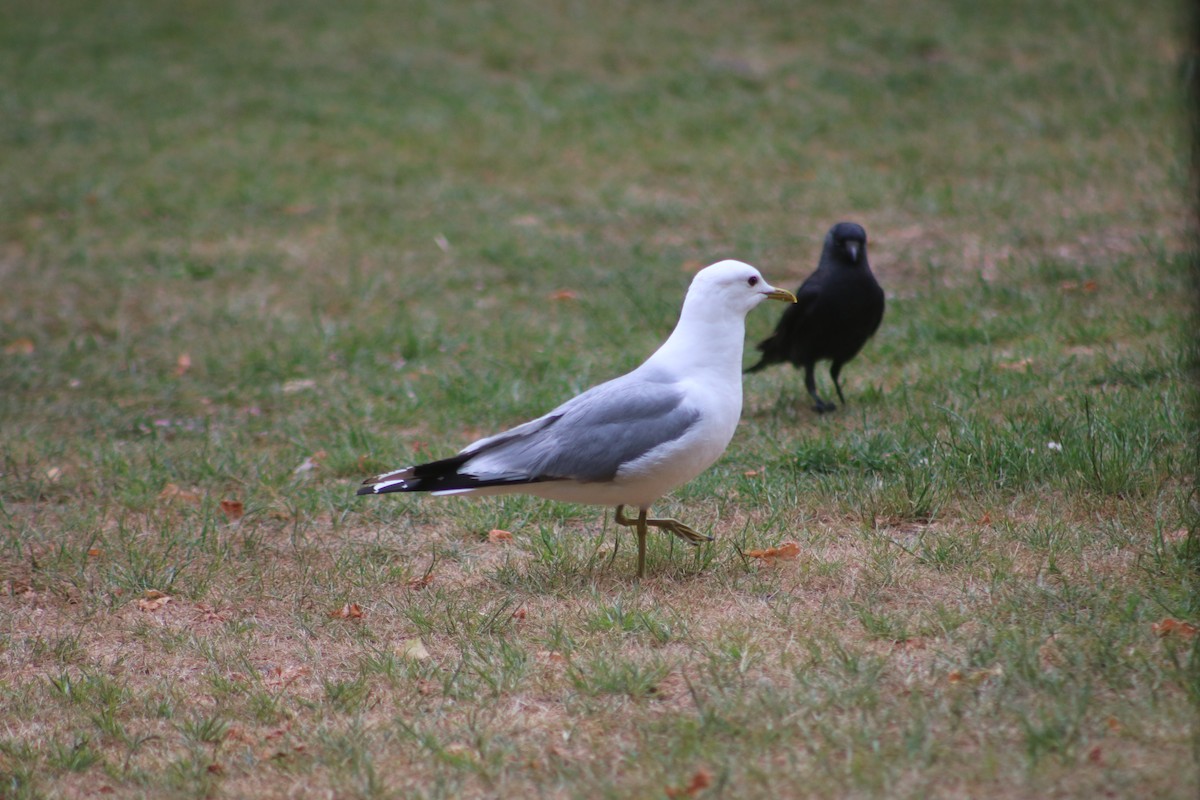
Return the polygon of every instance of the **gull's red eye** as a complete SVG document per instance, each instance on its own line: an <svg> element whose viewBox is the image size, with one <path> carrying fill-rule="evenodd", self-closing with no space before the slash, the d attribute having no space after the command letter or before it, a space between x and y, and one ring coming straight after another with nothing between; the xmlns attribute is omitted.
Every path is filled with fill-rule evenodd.
<svg viewBox="0 0 1200 800"><path fill-rule="evenodd" d="M756 276L750 276L747 281L748 285L752 287L756 285L759 281L759 278Z"/></svg>

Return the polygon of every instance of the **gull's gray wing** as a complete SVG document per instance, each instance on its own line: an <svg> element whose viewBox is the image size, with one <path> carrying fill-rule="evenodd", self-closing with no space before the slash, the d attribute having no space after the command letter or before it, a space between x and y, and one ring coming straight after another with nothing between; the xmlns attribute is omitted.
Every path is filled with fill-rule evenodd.
<svg viewBox="0 0 1200 800"><path fill-rule="evenodd" d="M585 483L612 480L620 467L681 436L699 420L699 410L684 403L684 394L667 375L647 370L639 370L590 389L542 417L495 436L476 442L461 453L467 457L459 470L485 479L487 475L523 476L530 480L573 480Z"/></svg>

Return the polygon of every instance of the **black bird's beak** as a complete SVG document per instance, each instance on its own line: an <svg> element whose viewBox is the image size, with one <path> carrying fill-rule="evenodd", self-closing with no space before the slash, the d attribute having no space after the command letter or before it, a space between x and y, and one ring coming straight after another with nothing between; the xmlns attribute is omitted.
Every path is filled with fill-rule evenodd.
<svg viewBox="0 0 1200 800"><path fill-rule="evenodd" d="M857 242L847 241L845 246L850 255L852 261L857 262L859 258L859 246Z"/></svg>

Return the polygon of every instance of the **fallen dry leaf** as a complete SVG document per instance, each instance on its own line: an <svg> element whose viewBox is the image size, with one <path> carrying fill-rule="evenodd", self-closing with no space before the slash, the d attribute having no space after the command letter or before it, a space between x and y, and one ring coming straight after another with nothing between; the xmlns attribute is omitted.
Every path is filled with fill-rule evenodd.
<svg viewBox="0 0 1200 800"><path fill-rule="evenodd" d="M403 641L394 648L395 654L401 657L412 660L426 660L430 658L430 654L427 649L419 638L414 638Z"/></svg>
<svg viewBox="0 0 1200 800"><path fill-rule="evenodd" d="M140 610L147 612L152 612L157 611L170 602L171 596L157 590L150 589L144 592L144 597L137 600L137 605Z"/></svg>
<svg viewBox="0 0 1200 800"><path fill-rule="evenodd" d="M505 544L513 542L513 536L511 532L500 529L494 529L488 532L488 543L500 543Z"/></svg>
<svg viewBox="0 0 1200 800"><path fill-rule="evenodd" d="M907 651L911 651L925 649L928 643L924 637L912 637L894 641L893 644L894 648Z"/></svg>
<svg viewBox="0 0 1200 800"><path fill-rule="evenodd" d="M329 613L329 617L337 619L362 619L365 615L364 610L356 603L349 603L344 605L339 609L335 609Z"/></svg>
<svg viewBox="0 0 1200 800"><path fill-rule="evenodd" d="M23 337L13 340L4 347L4 353L8 355L32 355L35 351L35 347L34 343L31 339Z"/></svg>
<svg viewBox="0 0 1200 800"><path fill-rule="evenodd" d="M543 660L549 663L561 664L566 662L566 658L561 652L552 650L542 650L535 654L538 659Z"/></svg>
<svg viewBox="0 0 1200 800"><path fill-rule="evenodd" d="M800 547L797 542L789 541L777 547L768 548L760 550L749 550L744 553L745 557L762 559L769 562L776 559L783 560L791 560L797 558L800 552Z"/></svg>
<svg viewBox="0 0 1200 800"><path fill-rule="evenodd" d="M87 552L88 557L98 557L102 555L102 551L97 548L90 548Z"/></svg>
<svg viewBox="0 0 1200 800"><path fill-rule="evenodd" d="M286 668L277 666L268 671L268 677L265 682L267 686L282 688L290 685L300 678L308 673L307 667L290 667ZM278 729L281 735L288 730L291 724L285 724L282 728Z"/></svg>
<svg viewBox="0 0 1200 800"><path fill-rule="evenodd" d="M211 605L203 603L194 604L201 622L222 622L226 620L227 615L214 609Z"/></svg>
<svg viewBox="0 0 1200 800"><path fill-rule="evenodd" d="M573 290L567 289L560 289L549 294L548 298L553 301L575 301L578 297L577 293Z"/></svg>
<svg viewBox="0 0 1200 800"><path fill-rule="evenodd" d="M313 471L319 468L321 461L327 457L326 451L320 450L308 457L298 466L293 471L293 475L297 477L304 476Z"/></svg>
<svg viewBox="0 0 1200 800"><path fill-rule="evenodd" d="M242 501L232 500L222 500L220 503L221 510L229 520L239 520L244 514L244 505Z"/></svg>
<svg viewBox="0 0 1200 800"><path fill-rule="evenodd" d="M290 729L290 722L279 727L267 732L262 738L266 741L280 738L288 733Z"/></svg>
<svg viewBox="0 0 1200 800"><path fill-rule="evenodd" d="M289 394L316 388L317 384L314 379L292 379L283 383L282 390L285 394Z"/></svg>
<svg viewBox="0 0 1200 800"><path fill-rule="evenodd" d="M177 358L174 373L175 377L181 377L189 371L192 365L191 359L189 353L182 353Z"/></svg>
<svg viewBox="0 0 1200 800"><path fill-rule="evenodd" d="M1012 371L1028 372L1033 363L1033 359L1028 357L1018 360L999 363L996 365L998 369Z"/></svg>
<svg viewBox="0 0 1200 800"><path fill-rule="evenodd" d="M62 479L63 471L60 467L51 467L47 469L45 474L48 481L52 483L55 483Z"/></svg>
<svg viewBox="0 0 1200 800"><path fill-rule="evenodd" d="M512 613L511 617L519 621L527 619L527 610L522 606L516 610Z"/></svg>
<svg viewBox="0 0 1200 800"><path fill-rule="evenodd" d="M997 665L991 668L974 670L969 673L964 673L959 670L952 670L947 676L948 683L957 684L961 683L969 685L977 685L982 683L993 677L999 677L1003 675L1003 668Z"/></svg>
<svg viewBox="0 0 1200 800"><path fill-rule="evenodd" d="M694 797L700 792L711 785L712 781L712 775L707 768L701 767L695 773L690 780L688 784L682 787L668 787L665 791L668 798L681 798Z"/></svg>
<svg viewBox="0 0 1200 800"><path fill-rule="evenodd" d="M420 577L407 580L405 583L406 588L417 590L423 589L431 584L434 579L432 574L427 574Z"/></svg>
<svg viewBox="0 0 1200 800"><path fill-rule="evenodd" d="M201 501L201 495L195 492L185 490L176 484L172 483L167 483L159 495L159 500L166 501L175 501L198 505Z"/></svg>
<svg viewBox="0 0 1200 800"><path fill-rule="evenodd" d="M1175 636L1183 638L1191 638L1195 636L1199 630L1195 624L1170 618L1166 618L1157 623L1152 623L1151 628L1154 634L1160 637Z"/></svg>

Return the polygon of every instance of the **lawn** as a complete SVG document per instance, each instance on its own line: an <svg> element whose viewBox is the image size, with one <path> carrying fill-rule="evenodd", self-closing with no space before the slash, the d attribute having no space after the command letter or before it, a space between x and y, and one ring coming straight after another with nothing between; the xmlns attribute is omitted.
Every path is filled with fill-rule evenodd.
<svg viewBox="0 0 1200 800"><path fill-rule="evenodd" d="M1200 790L1200 502L1196 494L1194 215L1184 98L1198 67L1183 4L1119 2L621 2L183 2L51 0L0 4L0 797L798 798L1195 798ZM880 332L842 373L847 405L816 415L797 371L780 367L745 378L742 423L723 459L655 507L715 537L696 550L652 534L645 579L635 579L633 538L604 509L525 498L355 497L369 474L445 455L638 365L670 332L692 273L724 257L751 262L774 284L793 289L815 266L825 232L839 219L861 222L888 305ZM782 308L766 303L747 318L749 347L770 332ZM794 559L748 556L793 541Z"/></svg>

